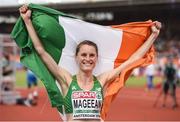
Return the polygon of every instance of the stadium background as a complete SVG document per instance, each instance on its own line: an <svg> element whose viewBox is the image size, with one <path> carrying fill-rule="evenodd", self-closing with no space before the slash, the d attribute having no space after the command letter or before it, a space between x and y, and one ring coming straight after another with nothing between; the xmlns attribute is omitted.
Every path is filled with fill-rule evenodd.
<svg viewBox="0 0 180 122"><path fill-rule="evenodd" d="M83 0L66 2L62 2L52 3L40 3L53 8L59 10L65 13L71 14L77 17L86 21L103 25L112 25L121 24L129 22L139 21L156 20L162 22L162 29L160 35L155 43L155 45L157 52L157 63L160 59L169 55L173 55L173 56L178 65L180 50L180 27L179 29L180 21L180 0L115 0L111 1L103 0ZM127 83L128 88L123 89L119 97L114 103L111 108L110 113L109 120L180 120L180 117L178 116L179 108L175 111L162 110L162 109L159 105L159 109L152 109L152 104L158 93L160 91L157 89L150 93L144 92L144 88L146 83L144 76L140 77L131 77ZM44 90L41 83L40 93L42 93L40 97L42 98L39 102L38 108L29 108L32 109L40 111L36 113L39 117L35 117L27 118L26 115L20 117L11 115L19 109L19 113L25 110L26 112L34 111L27 108L21 108L16 108L16 106L0 106L0 121L7 120L58 120L59 118L57 113L55 109L51 109ZM16 21L19 16L18 9L20 5L15 3L11 4L6 1L6 5L5 3L4 6L0 5L0 41L4 43L11 43L12 41L9 36L10 33ZM26 82L25 75L24 71L16 70L16 84L17 90L25 94ZM16 60L16 69L21 68L21 66L19 63L19 50L16 46L12 46L17 49L11 47L1 48L1 53L5 52L9 52L11 55L11 59ZM161 113L164 115L154 116L147 112L151 110L155 113ZM155 80L155 84L158 84L160 82L160 78L158 76ZM117 109L116 106L118 106L124 111L118 111L113 109ZM42 119L41 117L44 112L48 115ZM133 97L138 95L142 95L142 99ZM142 106L135 108L134 107L135 104L141 105L142 102ZM139 113L134 110L141 108ZM128 119L128 115L133 117ZM134 102L128 102L130 99ZM165 115L171 115L169 118ZM178 88L177 93L180 93ZM118 112L122 114L119 116ZM129 103L129 105L125 104ZM143 106L144 104L147 106ZM51 110L53 111L51 114ZM49 116L50 113L51 117Z"/></svg>

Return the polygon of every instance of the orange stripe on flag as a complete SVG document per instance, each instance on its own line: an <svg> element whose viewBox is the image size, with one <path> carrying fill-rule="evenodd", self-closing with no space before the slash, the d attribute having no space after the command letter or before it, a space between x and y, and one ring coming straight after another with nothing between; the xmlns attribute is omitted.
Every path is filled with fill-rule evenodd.
<svg viewBox="0 0 180 122"><path fill-rule="evenodd" d="M120 50L119 51L118 55L114 63L114 67L116 67L120 65L128 59L144 42L148 37L150 34L150 26L153 24L152 21L148 21L144 22L139 22L129 23L121 25L111 26L114 28L123 30L123 37ZM127 67L121 74L120 77L115 80L115 81L108 84L105 96L101 113L102 118L105 119L111 103L114 99L120 90L124 85L125 82L128 78L134 68L141 66L147 65L153 62L154 58L154 48L152 47L142 59L140 59Z"/></svg>

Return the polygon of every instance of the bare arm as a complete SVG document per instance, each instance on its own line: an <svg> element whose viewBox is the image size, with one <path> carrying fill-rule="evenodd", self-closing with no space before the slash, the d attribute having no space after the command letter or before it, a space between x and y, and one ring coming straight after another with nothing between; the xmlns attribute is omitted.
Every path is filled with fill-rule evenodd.
<svg viewBox="0 0 180 122"><path fill-rule="evenodd" d="M141 47L133 54L130 57L130 58L118 67L110 71L104 73L98 76L98 78L102 85L103 87L107 82L111 81L120 75L121 72L128 66L139 59L143 57L148 50L149 50L153 43L156 39L159 34L161 26L161 23L157 22L154 22L155 26L154 24L151 28L152 32L151 34Z"/></svg>
<svg viewBox="0 0 180 122"><path fill-rule="evenodd" d="M19 10L22 17L24 21L28 32L30 37L31 37L33 44L35 48L35 49L43 61L50 71L55 77L62 87L67 86L65 87L69 86L69 82L71 81L71 77L70 73L69 73L64 69L58 66L57 64L51 56L47 53L43 47L39 38L37 35L37 34L33 26L31 19L30 20L31 14L31 9L30 11L26 5L25 5L23 6L19 9ZM66 81L68 82L65 82Z"/></svg>

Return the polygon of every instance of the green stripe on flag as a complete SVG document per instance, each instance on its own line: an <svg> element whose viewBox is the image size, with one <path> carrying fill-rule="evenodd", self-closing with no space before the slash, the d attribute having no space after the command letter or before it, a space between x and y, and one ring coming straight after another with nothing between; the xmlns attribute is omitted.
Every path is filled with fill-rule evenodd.
<svg viewBox="0 0 180 122"><path fill-rule="evenodd" d="M31 70L41 79L44 84L46 88L53 107L57 107L60 112L62 112L63 98L62 94L60 93L58 88L55 82L55 78L53 76L48 70L36 52L34 48L31 40L28 34L22 18L19 18L11 33L11 37L14 39L21 50L21 62L27 67ZM65 15L62 13L52 9L44 7L38 5L30 4L29 7L32 11L32 22L37 33L45 49L52 57L56 62L57 63L59 62L61 55L63 47L64 49L65 43L65 34L63 28L59 25L58 20L58 16L61 15Z"/></svg>

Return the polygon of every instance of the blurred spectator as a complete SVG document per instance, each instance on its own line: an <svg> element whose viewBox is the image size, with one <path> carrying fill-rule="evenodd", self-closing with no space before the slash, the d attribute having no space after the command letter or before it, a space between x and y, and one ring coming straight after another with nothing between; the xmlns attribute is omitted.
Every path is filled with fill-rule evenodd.
<svg viewBox="0 0 180 122"><path fill-rule="evenodd" d="M172 58L170 58L169 57L168 62L165 67L164 73L164 77L163 90L164 96L163 103L163 107L167 106L165 105L168 92L169 91L172 98L173 102L172 108L176 108L178 105L177 106L176 95L176 70L174 65L173 62Z"/></svg>
<svg viewBox="0 0 180 122"><path fill-rule="evenodd" d="M38 80L36 76L35 75L31 70L27 69L26 73L26 77L28 88L28 90L29 88L31 93L29 94L31 94L36 98L38 98Z"/></svg>
<svg viewBox="0 0 180 122"><path fill-rule="evenodd" d="M147 81L147 90L150 90L154 88L153 80L156 72L156 69L155 64L150 64L152 65L148 65L146 68L145 73Z"/></svg>

